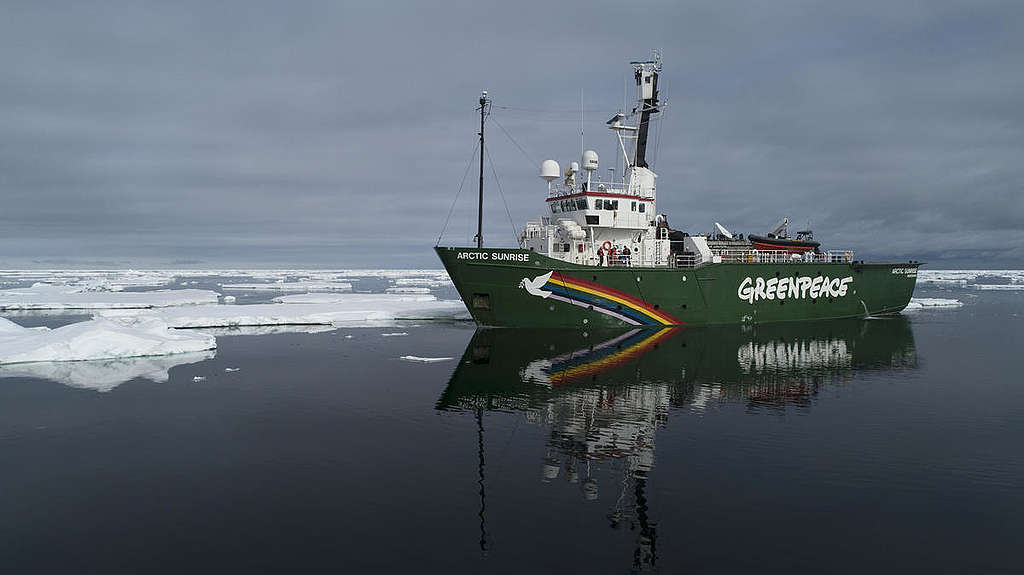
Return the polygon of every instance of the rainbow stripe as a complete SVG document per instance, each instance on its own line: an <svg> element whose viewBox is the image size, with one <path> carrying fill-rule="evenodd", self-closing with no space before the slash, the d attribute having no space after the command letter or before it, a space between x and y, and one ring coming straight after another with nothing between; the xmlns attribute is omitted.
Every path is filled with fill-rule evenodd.
<svg viewBox="0 0 1024 575"><path fill-rule="evenodd" d="M603 285L555 272L540 289L552 292L551 298L578 306L589 308L593 305L593 310L619 319L631 325L683 325L680 320L662 310L657 309L646 302L621 291Z"/></svg>
<svg viewBox="0 0 1024 575"><path fill-rule="evenodd" d="M551 359L551 366L547 370L550 384L554 386L569 384L590 379L600 373L627 363L648 352L662 342L676 334L681 328L664 328L654 331L646 329L637 329L590 349L583 350Z"/></svg>

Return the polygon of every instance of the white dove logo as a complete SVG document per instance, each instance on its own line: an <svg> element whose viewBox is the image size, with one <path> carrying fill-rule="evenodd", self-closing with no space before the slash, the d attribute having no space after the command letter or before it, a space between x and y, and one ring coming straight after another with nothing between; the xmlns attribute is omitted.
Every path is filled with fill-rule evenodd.
<svg viewBox="0 0 1024 575"><path fill-rule="evenodd" d="M547 298L551 295L551 291L546 291L539 289L544 285L545 285L552 275L554 271L549 271L548 273L535 277L532 281L525 277L520 281L519 286L527 291L531 295L543 298Z"/></svg>

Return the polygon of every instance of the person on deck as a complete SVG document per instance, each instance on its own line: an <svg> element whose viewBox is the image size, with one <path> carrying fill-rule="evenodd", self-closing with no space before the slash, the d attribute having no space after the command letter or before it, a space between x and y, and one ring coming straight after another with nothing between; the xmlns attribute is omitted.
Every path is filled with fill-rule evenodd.
<svg viewBox="0 0 1024 575"><path fill-rule="evenodd" d="M598 249L597 254L599 258L599 266L603 267L604 265L604 259L605 253L603 247Z"/></svg>

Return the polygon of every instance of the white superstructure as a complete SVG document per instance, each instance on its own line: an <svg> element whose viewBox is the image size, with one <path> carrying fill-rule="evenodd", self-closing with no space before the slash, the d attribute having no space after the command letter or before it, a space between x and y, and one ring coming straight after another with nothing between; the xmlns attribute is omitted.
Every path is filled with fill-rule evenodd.
<svg viewBox="0 0 1024 575"><path fill-rule="evenodd" d="M547 182L546 214L538 219L528 222L519 238L520 248L570 263L595 266L692 267L724 263L852 262L852 251L820 251L815 247L813 253L781 246L776 249L754 246L741 235L737 236L718 223L713 235L687 234L670 230L666 216L657 211L657 176L647 163L647 145L651 116L660 112L658 78L661 71L661 57L656 53L652 60L632 62L637 92L636 105L629 114L617 113L606 124L616 134L618 148L625 160L621 178L600 179L598 154L591 150L583 151L579 162L572 161L563 173L557 161L547 159L541 164L540 177ZM785 219L769 238L774 238L789 222ZM811 232L802 232L809 241Z"/></svg>
<svg viewBox="0 0 1024 575"><path fill-rule="evenodd" d="M528 223L520 238L520 247L573 263L595 265L663 266L671 264L671 249L666 218L658 215L656 207L656 175L646 164L646 146L650 116L659 111L657 80L662 66L658 56L651 60L633 63L638 93L637 106L629 115L618 113L607 123L616 135L626 161L625 172L621 181L605 181L595 174L600 168L598 154L591 150L583 151L580 163L572 162L563 174L557 162L548 159L542 163L540 176L548 183L547 207L550 214Z"/></svg>

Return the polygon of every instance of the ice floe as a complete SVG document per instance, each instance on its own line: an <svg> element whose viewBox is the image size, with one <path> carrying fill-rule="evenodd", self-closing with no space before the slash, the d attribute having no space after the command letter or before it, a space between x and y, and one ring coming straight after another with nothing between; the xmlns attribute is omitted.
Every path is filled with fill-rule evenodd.
<svg viewBox="0 0 1024 575"><path fill-rule="evenodd" d="M70 286L37 283L29 287L0 290L0 310L81 309L140 309L217 303L219 295L214 291L192 289L137 292L103 291L88 291L79 286Z"/></svg>
<svg viewBox="0 0 1024 575"><path fill-rule="evenodd" d="M976 290L991 291L1024 291L1024 284L970 284L968 287Z"/></svg>
<svg viewBox="0 0 1024 575"><path fill-rule="evenodd" d="M196 363L216 357L214 351L206 351L155 357L144 357L109 360L45 362L0 365L0 377L28 377L52 380L67 386L103 392L109 391L128 381L135 379L145 379L158 383L166 383L169 378L169 370L175 366Z"/></svg>
<svg viewBox="0 0 1024 575"><path fill-rule="evenodd" d="M413 294L430 294L430 289L426 287L415 287L399 286L397 287L389 287L384 290L388 293Z"/></svg>
<svg viewBox="0 0 1024 575"><path fill-rule="evenodd" d="M348 291L352 289L352 284L347 282L293 281L289 282L281 281L283 282L265 283L244 283L222 284L220 288L230 291L262 291L303 293L310 292L329 292Z"/></svg>
<svg viewBox="0 0 1024 575"><path fill-rule="evenodd" d="M1013 284L1024 284L1024 270L923 270L918 271L918 284L924 284L966 286L977 282L979 278L997 278Z"/></svg>
<svg viewBox="0 0 1024 575"><path fill-rule="evenodd" d="M393 280L396 286L414 286L437 287L448 285L452 285L450 280L446 277L443 279L439 279L435 277L429 278L422 278L418 277L412 278L397 278Z"/></svg>
<svg viewBox="0 0 1024 575"><path fill-rule="evenodd" d="M175 328L195 328L284 325L324 325L347 326L400 320L439 319L462 319L468 316L465 307L460 300L439 300L433 296L406 296L390 294L309 294L277 297L277 303L244 305L218 305L169 308L139 312L124 310L108 310L100 312L103 317L115 317L128 322L150 318L156 318Z"/></svg>
<svg viewBox="0 0 1024 575"><path fill-rule="evenodd" d="M449 357L423 357L408 355L406 355L399 358L406 361L426 363L433 363L453 360L455 358Z"/></svg>
<svg viewBox="0 0 1024 575"><path fill-rule="evenodd" d="M100 318L64 326L56 329L40 328L26 328L0 317L0 364L58 361L81 361L165 355L212 350L216 348L215 337L209 334L171 330L166 323L155 318L140 318L128 325L110 319Z"/></svg>
<svg viewBox="0 0 1024 575"><path fill-rule="evenodd" d="M382 333L381 336L384 337L392 337L409 336L408 332L395 332L393 333Z"/></svg>
<svg viewBox="0 0 1024 575"><path fill-rule="evenodd" d="M196 328L205 333L219 337L224 336L256 336L290 334L312 334L328 332L337 329L331 325L319 325L285 324L283 325L245 326L223 327L204 327Z"/></svg>
<svg viewBox="0 0 1024 575"><path fill-rule="evenodd" d="M961 300L941 298L912 298L904 311L913 311L925 309L950 308L958 308L963 306Z"/></svg>

